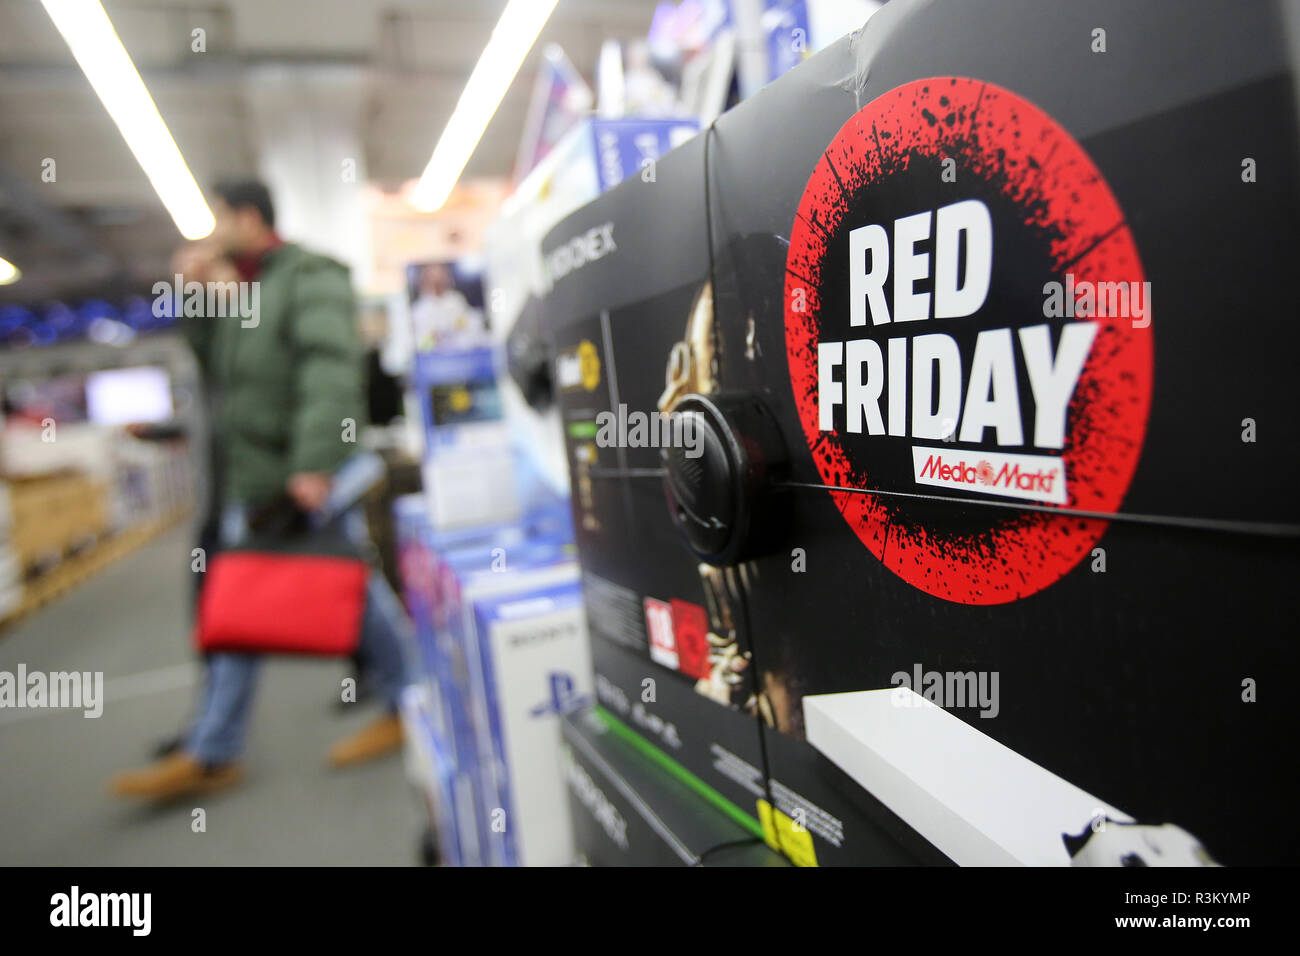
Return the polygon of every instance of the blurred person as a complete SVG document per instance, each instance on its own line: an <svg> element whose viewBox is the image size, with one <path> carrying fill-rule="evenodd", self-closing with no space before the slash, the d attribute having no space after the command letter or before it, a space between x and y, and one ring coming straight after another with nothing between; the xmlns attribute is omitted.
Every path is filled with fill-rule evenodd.
<svg viewBox="0 0 1300 956"><path fill-rule="evenodd" d="M400 379L385 367L383 352L388 332L388 319L385 308L373 304L362 312L361 327L362 338L366 351L366 391L368 419L371 424L377 426L386 426L404 414L403 391Z"/></svg>
<svg viewBox="0 0 1300 956"><path fill-rule="evenodd" d="M258 284L259 313L250 326L237 317L185 318L181 324L204 372L214 409L213 434L219 449L220 547L232 549L248 538L252 527L287 500L303 513L319 513L330 497L333 476L356 448L343 440L344 421L363 422L362 366L352 291L346 266L282 240L276 232L274 210L267 187L253 180L218 184L213 209L216 219L211 245L193 248L193 267L200 272L217 264L202 259L218 250L233 266L241 282ZM182 746L148 766L116 775L109 784L114 795L162 800L228 786L242 779L239 759L245 743L261 656L220 652L209 654L198 712ZM386 712L355 734L338 741L328 753L331 765L342 766L381 756L400 748L402 735L396 700L408 677L399 633L401 608L379 573L371 572L358 649Z"/></svg>

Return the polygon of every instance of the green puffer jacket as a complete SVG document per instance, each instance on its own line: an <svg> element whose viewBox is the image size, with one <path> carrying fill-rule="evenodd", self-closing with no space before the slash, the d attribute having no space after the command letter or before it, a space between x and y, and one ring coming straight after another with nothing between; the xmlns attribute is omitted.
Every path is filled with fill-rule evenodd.
<svg viewBox="0 0 1300 956"><path fill-rule="evenodd" d="M363 421L363 369L355 316L355 304L347 268L336 261L287 243L266 253L259 278L257 319L242 320L238 315L185 317L179 321L197 356L215 400L213 438L219 450L223 499L257 505L284 493L288 477L295 472L334 471L357 450L357 436Z"/></svg>

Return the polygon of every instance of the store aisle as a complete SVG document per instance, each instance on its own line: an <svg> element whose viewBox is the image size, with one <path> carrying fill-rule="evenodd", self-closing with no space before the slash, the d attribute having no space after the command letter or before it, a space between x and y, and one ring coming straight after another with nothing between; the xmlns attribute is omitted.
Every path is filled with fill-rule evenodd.
<svg viewBox="0 0 1300 956"><path fill-rule="evenodd" d="M240 788L160 809L111 800L105 793L105 781L113 771L147 761L151 745L180 726L192 703L198 673L187 640L190 528L182 524L0 636L0 671L103 671L105 704L102 717L88 720L78 711L0 709L0 763L6 783L0 790L0 864L87 865L380 865L413 863L420 818L415 796L405 781L399 756L344 772L331 772L324 764L325 749L337 737L358 728L373 712L342 713L332 706L345 672L339 661L271 661L264 671L246 762L247 779ZM206 833L191 830L195 806L206 811Z"/></svg>

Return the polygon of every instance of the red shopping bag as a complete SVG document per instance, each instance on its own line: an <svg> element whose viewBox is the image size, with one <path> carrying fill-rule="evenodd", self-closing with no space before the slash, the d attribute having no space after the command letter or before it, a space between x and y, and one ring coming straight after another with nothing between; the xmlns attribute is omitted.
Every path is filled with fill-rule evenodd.
<svg viewBox="0 0 1300 956"><path fill-rule="evenodd" d="M358 558L239 550L218 554L210 564L199 604L197 643L203 652L215 651L345 656L356 650L366 601L367 565Z"/></svg>
<svg viewBox="0 0 1300 956"><path fill-rule="evenodd" d="M339 656L351 655L358 645L367 596L367 581L370 569L335 523L311 530L298 515L291 528L273 535L264 533L249 540L247 545L220 552L210 560L199 600L195 640L202 651Z"/></svg>

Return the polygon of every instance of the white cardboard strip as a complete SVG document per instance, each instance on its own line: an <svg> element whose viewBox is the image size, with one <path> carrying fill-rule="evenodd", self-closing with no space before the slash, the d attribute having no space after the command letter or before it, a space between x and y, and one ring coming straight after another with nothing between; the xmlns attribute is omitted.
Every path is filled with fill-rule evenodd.
<svg viewBox="0 0 1300 956"><path fill-rule="evenodd" d="M803 703L807 740L908 824L959 865L1069 866L1070 860L1061 835L1082 833L1100 813L1117 822L1132 822L1132 818L1031 761L903 686L872 691L806 696Z"/></svg>

